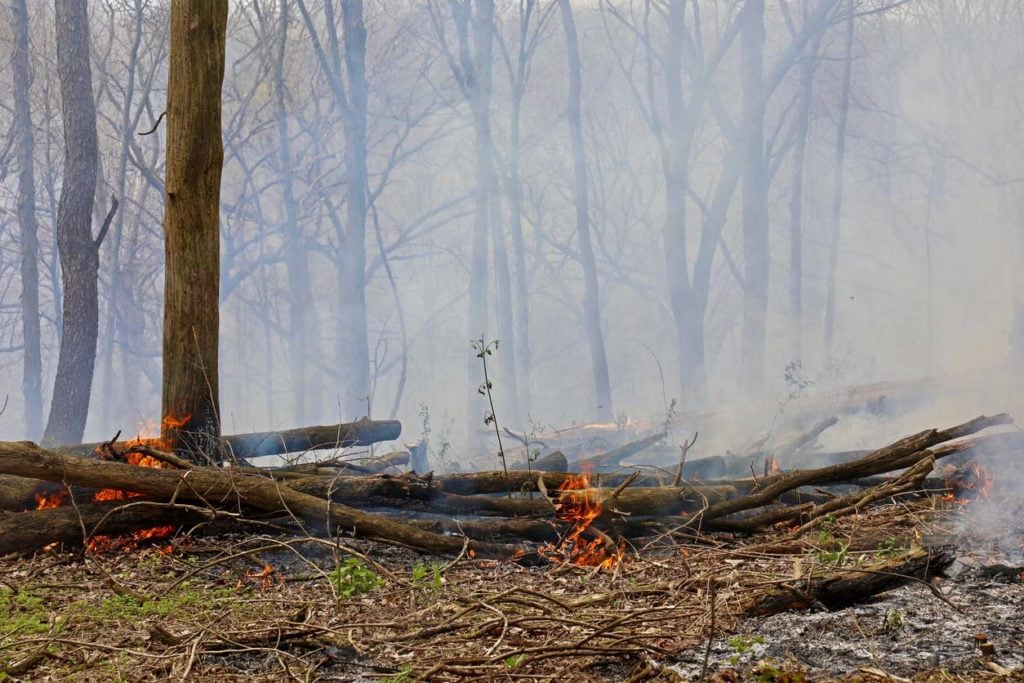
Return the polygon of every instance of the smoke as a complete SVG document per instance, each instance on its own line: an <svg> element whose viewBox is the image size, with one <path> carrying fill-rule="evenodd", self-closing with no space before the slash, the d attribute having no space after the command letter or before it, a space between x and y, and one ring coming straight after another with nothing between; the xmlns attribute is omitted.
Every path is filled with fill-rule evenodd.
<svg viewBox="0 0 1024 683"><path fill-rule="evenodd" d="M680 340L669 302L664 235L667 193L685 192L685 269L692 282L702 236L727 170L741 108L739 45L728 46L707 83L683 73L684 102L702 108L689 152L687 189L666 186L662 153L668 119L663 52L669 29L657 12L645 26L642 2L573 3L581 49L583 122L591 219L614 411L620 421L657 428L677 401L670 442L702 432L695 457L720 453L761 432L785 430L804 415L840 410L850 388L889 381L877 411L846 412L822 438L821 449L872 448L922 428L956 423L976 414L1024 408L1009 374L1011 326L1023 295L1024 152L1016 96L1024 79L1023 15L1013 7L959 13L952 3L912 3L881 12L865 0L855 21L836 287L835 344L826 350L824 331L844 38L843 21L832 22L802 50L815 67L807 130L796 127L801 60L790 63L766 107L769 255L765 390L752 395L738 389L744 296L742 182L731 195L710 269L703 332L708 390L702 394L682 376ZM467 413L466 396L485 380L466 367L474 160L472 118L425 2L366 2L370 211L367 220L367 300L371 396L355 397L340 383L338 339L345 329L338 272L344 241L344 122L303 21L292 16L283 73L287 91L284 127L291 139L292 168L281 168L272 74L276 11L257 17L249 3L232 7L225 92L221 394L223 430L238 433L355 419L339 407L357 400L372 417L387 418L396 404L405 443L421 438L424 406L432 419L431 448L457 461L470 458L461 439L467 427L485 432L486 398ZM530 366L522 367L521 339L503 339L491 371L499 425L524 432L593 421L595 390L580 301L584 289L573 203L573 171L566 120L565 45L557 13L540 1L525 35L534 35L520 109L513 107L520 20L517 3L497 3L491 126L499 183L496 236L512 249L511 152L517 110ZM163 129L134 143L126 169L123 231L103 246L100 348L110 345L110 361L99 363L87 438L100 440L158 414L163 245L160 227ZM104 196L116 186L123 106L141 129L163 106L165 9L143 8L139 57L130 63L136 10L122 7L110 26L107 13L93 11L95 52L135 70L136 83L155 84L126 103L127 71L96 67ZM17 225L7 218L0 234L0 347L0 380L11 405L0 417L0 437L21 438L23 425L18 320ZM38 161L45 386L51 385L57 348L54 234L49 192L60 184L59 152ZM38 150L63 145L52 73L52 20L32 22ZM806 132L802 217L802 317L794 321L789 295L794 149ZM765 72L785 58L792 34L782 4L767 3ZM703 49L709 56L732 24L737 2L700 2ZM312 298L297 303L284 258L301 244ZM494 262L488 275L489 340L499 336ZM14 216L15 174L0 179L2 216ZM282 184L287 169L296 201L294 226L288 218ZM306 309L309 334L294 335L292 304ZM517 405L504 354L514 355L521 405ZM438 20L453 40L454 22L440 2ZM322 29L323 13L311 2L315 26Z"/></svg>

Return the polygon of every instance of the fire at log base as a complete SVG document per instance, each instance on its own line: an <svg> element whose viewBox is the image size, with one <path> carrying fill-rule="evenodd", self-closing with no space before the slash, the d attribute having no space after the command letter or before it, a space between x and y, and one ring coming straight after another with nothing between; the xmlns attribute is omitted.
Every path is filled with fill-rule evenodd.
<svg viewBox="0 0 1024 683"><path fill-rule="evenodd" d="M144 493L163 500L191 500L236 511L243 505L275 514L297 514L358 535L440 553L459 553L468 548L480 556L503 558L525 557L521 547L467 540L427 530L457 528L433 522L411 524L352 508L381 503L381 491L388 489L392 504L398 496L435 506L435 511L472 511L473 496L456 497L445 492L472 483L486 483L488 475L509 485L502 472L439 478L435 488L427 477L426 496L417 477L326 477L317 472L276 482L265 470L254 473L198 467L183 471L153 470L64 456L24 443L0 445L0 473L45 478L81 486L104 486ZM820 469L777 474L755 482L755 487L733 492L725 491L718 501L702 493L701 510L674 519L679 522L703 521L694 531L738 521L733 514L771 504L796 487L842 482L847 477L863 477L929 462L937 453L935 446L996 424L1006 424L1008 416L983 417L944 431L929 430L907 438L853 462ZM581 495L601 508L590 524L592 536L609 538L605 530L626 534L652 529L642 521L646 500L662 508L667 501L688 499L681 488L631 489L620 486L608 496L608 489L574 490L573 495ZM529 513L542 519L520 521L517 526L502 522L504 530L519 529L525 537L546 538L557 525L540 500L512 499L503 500L480 498L478 507L502 514ZM543 476L568 481L568 475L534 473L523 473L528 484ZM486 535L488 522L472 525L474 534ZM347 495L356 489L355 480L365 487L363 497Z"/></svg>

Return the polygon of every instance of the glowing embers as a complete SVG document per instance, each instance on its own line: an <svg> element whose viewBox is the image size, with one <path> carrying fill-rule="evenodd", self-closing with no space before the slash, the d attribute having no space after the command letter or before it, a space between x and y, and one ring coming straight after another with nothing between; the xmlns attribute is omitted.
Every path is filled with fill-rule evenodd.
<svg viewBox="0 0 1024 683"><path fill-rule="evenodd" d="M615 545L609 537L591 524L603 514L602 505L594 495L594 490L589 488L590 482L588 474L569 474L551 499L558 519L571 525L571 531L556 545L548 544L539 549L540 553L552 561L592 567L613 568L622 561L623 547ZM591 538L584 539L584 534Z"/></svg>

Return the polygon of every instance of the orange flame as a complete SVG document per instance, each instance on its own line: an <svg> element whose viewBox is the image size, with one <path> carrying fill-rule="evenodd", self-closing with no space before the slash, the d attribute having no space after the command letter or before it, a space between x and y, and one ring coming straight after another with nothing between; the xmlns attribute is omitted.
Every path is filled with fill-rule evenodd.
<svg viewBox="0 0 1024 683"><path fill-rule="evenodd" d="M945 501L954 503L962 507L967 505L972 500L978 498L988 498L992 489L994 478L989 470L976 461L972 461L968 467L958 470L948 477L945 482L949 492L941 498Z"/></svg>
<svg viewBox="0 0 1024 683"><path fill-rule="evenodd" d="M93 536L88 545L88 549L93 552L103 552L122 548L126 550L134 549L143 541L162 538L173 534L176 528L173 524L135 531L127 536L121 537L101 535ZM152 422L145 421L136 437L126 442L128 449L135 446L146 446L157 450L169 448L170 444L165 442ZM132 465L155 469L169 468L168 464L144 453L130 452L125 455L126 461ZM103 489L94 494L93 501L98 502L135 498L144 494L116 489ZM191 415L179 418L169 415L162 420L161 428L177 428L187 423Z"/></svg>
<svg viewBox="0 0 1024 683"><path fill-rule="evenodd" d="M549 544L541 548L540 552L551 559L583 566L593 566L607 569L615 566L622 560L622 548L616 548L613 553L608 548L604 538L600 537L588 541L581 538L584 533L603 512L600 502L583 491L589 488L590 482L589 475L585 473L580 475L569 474L558 489L555 506L557 519L572 524L572 529L568 535L564 537L557 547Z"/></svg>
<svg viewBox="0 0 1024 683"><path fill-rule="evenodd" d="M272 578L276 572L275 568L269 564L265 564L262 570L258 573L246 572L246 578L258 583L262 588L269 588L272 582Z"/></svg>
<svg viewBox="0 0 1024 683"><path fill-rule="evenodd" d="M62 505L69 494L68 490L64 487L52 492L36 492L34 495L37 505L37 510L56 508Z"/></svg>

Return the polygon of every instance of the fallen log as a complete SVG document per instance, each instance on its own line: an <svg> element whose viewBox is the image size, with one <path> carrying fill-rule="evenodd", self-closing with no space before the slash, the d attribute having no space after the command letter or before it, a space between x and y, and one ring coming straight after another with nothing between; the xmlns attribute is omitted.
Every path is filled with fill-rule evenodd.
<svg viewBox="0 0 1024 683"><path fill-rule="evenodd" d="M223 436L222 440L226 449L237 459L244 460L259 457L326 449L365 446L375 443L398 439L401 433L401 423L396 420L378 421L362 420L357 422L297 428L285 430ZM56 446L53 450L67 455L90 456L105 447L105 442ZM111 445L116 451L130 447L131 443L122 441Z"/></svg>
<svg viewBox="0 0 1024 683"><path fill-rule="evenodd" d="M903 438L860 459L846 463L808 470L801 470L773 475L762 479L758 488L748 495L715 503L688 519L688 523L701 525L705 522L770 504L783 494L801 487L835 483L880 474L913 466L920 460L939 456L929 448L963 437L989 427L1011 423L1012 419L1004 413L994 416L983 416L946 430L928 430Z"/></svg>
<svg viewBox="0 0 1024 683"><path fill-rule="evenodd" d="M622 460L636 454L666 438L668 432L661 432L620 446L605 453L577 460L573 463L577 469L588 470L596 470L602 468L618 466Z"/></svg>
<svg viewBox="0 0 1024 683"><path fill-rule="evenodd" d="M227 449L239 460L247 460L251 458L321 449L363 446L378 442L397 439L401 432L401 423L397 421L374 421L364 420L359 422L301 428L274 432L267 432L224 436L223 440ZM35 493L52 493L56 488L33 479L0 474L0 511L17 511L34 507L33 501ZM108 449L115 453L121 453L133 447L134 441L120 441L112 443L93 443L57 446L53 451L68 455L92 457ZM358 471L364 475L381 471L374 468ZM360 466L354 465L349 468L352 473Z"/></svg>
<svg viewBox="0 0 1024 683"><path fill-rule="evenodd" d="M0 442L0 473L94 487L111 488L142 493L163 500L195 500L217 507L236 509L246 506L270 512L287 514L322 523L344 533L441 554L459 553L464 549L464 539L431 533L380 515L366 513L343 504L329 501L297 491L272 480L251 475L232 473L230 469L198 468L187 470L154 469L65 455L44 449L30 442ZM479 557L508 558L522 555L522 550L514 546L471 541L467 544Z"/></svg>
<svg viewBox="0 0 1024 683"><path fill-rule="evenodd" d="M195 506L178 506L134 499L130 501L121 500L90 503L14 513L0 511L0 555L38 550L54 543L77 546L99 533L110 535L123 534L154 527L172 525L176 527L189 526L214 520L217 515L214 510Z"/></svg>
<svg viewBox="0 0 1024 683"><path fill-rule="evenodd" d="M497 498L448 492L443 486L435 486L433 482L445 479L404 475L400 477L344 478L309 477L285 482L290 488L321 498L328 498L343 503L461 514L495 514L507 516L551 516L552 506L539 495L532 499L521 497L510 498L506 497ZM629 487L615 495L613 488L576 490L576 494L599 503L608 510L624 514L656 515L695 511L712 502L718 502L736 494L738 489L727 484L711 486L685 484L679 487ZM522 484L543 476L549 489L555 489L563 483L568 475L557 473L534 473L533 479L527 478ZM504 483L503 473L496 472L486 479L500 478ZM458 480L465 482L464 474Z"/></svg>
<svg viewBox="0 0 1024 683"><path fill-rule="evenodd" d="M791 610L806 609L818 604L832 610L851 605L914 580L926 581L930 577L940 574L952 564L956 558L954 546L942 546L934 549L921 548L912 551L905 556L861 569L840 570L818 577L814 575L778 586L751 600L744 608L744 616L765 616Z"/></svg>

